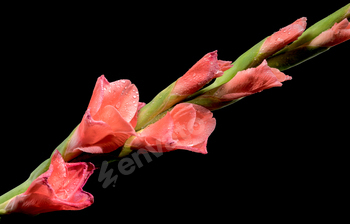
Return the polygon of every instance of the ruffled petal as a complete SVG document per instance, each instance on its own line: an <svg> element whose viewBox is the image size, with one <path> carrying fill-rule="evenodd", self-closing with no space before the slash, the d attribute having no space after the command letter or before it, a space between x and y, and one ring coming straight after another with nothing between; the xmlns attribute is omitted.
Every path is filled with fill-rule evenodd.
<svg viewBox="0 0 350 224"><path fill-rule="evenodd" d="M94 167L92 163L74 163L67 165L58 151L56 151L52 157L50 166L48 170L33 181L26 191L12 199L5 208L8 213L13 213L18 212L32 215L61 210L81 210L91 205L94 200L91 194L82 190L82 188L85 184L89 176L93 173ZM56 182L60 182L59 183L55 185Z"/></svg>
<svg viewBox="0 0 350 224"><path fill-rule="evenodd" d="M130 80L120 80L110 83L107 80L103 75L98 80L92 97L90 103L88 107L91 111L91 115L93 116L95 120L100 120L100 110L109 105L115 107L126 121L130 122L135 115L137 111L138 107L139 96L138 91L135 85L131 84Z"/></svg>
<svg viewBox="0 0 350 224"><path fill-rule="evenodd" d="M233 78L227 83L222 86L214 93L214 97L216 97L224 101L229 101L233 100L253 94L269 88L282 86L281 81L292 79L275 69L273 71L267 64L265 59L259 66L255 68L251 68L243 71L238 72L234 78Z"/></svg>
<svg viewBox="0 0 350 224"><path fill-rule="evenodd" d="M177 140L175 147L179 149L186 149L191 151L203 153L203 154L207 153L206 148L206 144L207 140L210 135L215 129L216 123L215 119L212 116L214 115L209 110L201 106L193 104L187 103L181 103L176 106L171 112L175 125L173 136L174 139ZM186 113L188 116L186 117Z"/></svg>

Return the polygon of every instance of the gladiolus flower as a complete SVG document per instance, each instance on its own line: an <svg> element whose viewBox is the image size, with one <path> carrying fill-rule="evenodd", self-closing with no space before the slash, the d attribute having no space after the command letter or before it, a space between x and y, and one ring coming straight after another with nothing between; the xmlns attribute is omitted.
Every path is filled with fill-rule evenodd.
<svg viewBox="0 0 350 224"><path fill-rule="evenodd" d="M298 39L299 36L303 33L306 28L307 23L306 22L307 18L306 17L302 17L291 24L285 27L280 29L280 30L269 37L266 40L263 44L260 49L260 53L264 54L268 54L270 55L276 52L284 47L290 43Z"/></svg>
<svg viewBox="0 0 350 224"><path fill-rule="evenodd" d="M101 76L97 82L87 110L80 124L70 140L70 141L65 152L64 159L68 161L83 152L92 153L107 153L112 151L123 145L124 143L130 136L135 134L134 128L136 125L136 119L139 103L139 97L137 88L128 80L121 80L110 83L106 80L104 76Z"/></svg>
<svg viewBox="0 0 350 224"><path fill-rule="evenodd" d="M207 153L206 147L208 138L215 128L216 122L211 112L205 108L198 105L187 103L181 103L176 106L162 118L153 124L138 132L137 136L132 136L124 145L125 148L135 150L140 149L152 152L166 152L178 149L182 149L205 154Z"/></svg>
<svg viewBox="0 0 350 224"><path fill-rule="evenodd" d="M31 215L34 215L42 213L63 210L81 210L91 205L94 200L93 196L89 193L82 190L82 188L91 174L92 174L95 166L91 163L80 162L78 163L65 163L61 155L57 150L53 155L49 169L34 180L26 191L10 200L5 209L6 213L23 213Z"/></svg>
<svg viewBox="0 0 350 224"><path fill-rule="evenodd" d="M350 24L348 20L344 19L339 23L335 23L332 27L332 28L323 32L318 36L310 42L309 46L320 47L331 47L339 44L345 41L350 39Z"/></svg>

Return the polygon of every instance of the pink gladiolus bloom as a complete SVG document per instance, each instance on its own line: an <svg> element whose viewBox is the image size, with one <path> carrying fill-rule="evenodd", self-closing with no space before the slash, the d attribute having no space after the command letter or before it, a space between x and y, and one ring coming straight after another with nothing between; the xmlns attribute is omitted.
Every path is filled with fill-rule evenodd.
<svg viewBox="0 0 350 224"><path fill-rule="evenodd" d="M286 75L278 70L279 69L271 68L267 65L267 63L265 59L259 66L255 68L251 68L243 71L238 72L234 78L233 78L227 83L218 88L212 96L223 101L231 101L243 97L248 96L261 91L269 88L282 86L282 82L287 80L291 80L291 77Z"/></svg>
<svg viewBox="0 0 350 224"><path fill-rule="evenodd" d="M215 128L216 120L211 116L213 116L212 112L201 106L188 103L181 103L176 106L162 118L153 124L146 127L146 128L139 132L137 136L131 138L132 140L124 145L131 149L142 149L151 152L166 152L178 149L182 149L205 154L207 153L206 147L208 138Z"/></svg>
<svg viewBox="0 0 350 224"><path fill-rule="evenodd" d="M82 188L91 174L92 174L95 166L91 163L80 162L78 163L65 163L60 153L57 150L52 157L51 163L49 169L32 182L28 189L23 193L13 198L7 205L5 209L8 213L13 213L17 212L32 215L48 212L63 210L81 210L91 205L94 200L93 196L89 193L82 190Z"/></svg>
<svg viewBox="0 0 350 224"><path fill-rule="evenodd" d="M222 76L223 72L227 70L232 67L231 61L223 61L217 59L217 51L215 51L207 54L188 70L182 77L178 79L172 91L172 94L189 96L194 93L200 89L206 84L215 78Z"/></svg>
<svg viewBox="0 0 350 224"><path fill-rule="evenodd" d="M350 24L348 20L344 19L339 23L335 23L332 28L323 32L318 36L310 42L309 46L322 47L331 47L339 44L345 41L350 39Z"/></svg>
<svg viewBox="0 0 350 224"><path fill-rule="evenodd" d="M83 151L89 153L107 153L112 151L123 145L126 140L132 135L135 135L134 127L136 126L136 119L139 103L139 97L137 88L128 80L121 80L110 83L106 80L104 76L101 76L97 82L87 110L79 126L73 135L68 145L64 158L67 161L75 157Z"/></svg>
<svg viewBox="0 0 350 224"><path fill-rule="evenodd" d="M298 39L299 36L303 33L305 29L307 24L306 21L306 17L302 17L291 24L281 29L266 39L266 40L263 44L260 49L260 53L272 53L272 54L280 50L290 43Z"/></svg>

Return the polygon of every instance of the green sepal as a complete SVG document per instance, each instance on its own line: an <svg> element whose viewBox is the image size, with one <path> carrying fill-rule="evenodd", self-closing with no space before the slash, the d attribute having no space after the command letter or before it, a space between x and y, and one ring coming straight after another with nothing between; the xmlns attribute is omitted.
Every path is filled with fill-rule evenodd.
<svg viewBox="0 0 350 224"><path fill-rule="evenodd" d="M6 201L5 202L0 204L0 215L8 214L7 213L7 211L5 209L7 205L10 201L12 199L10 199ZM0 219L1 221L1 216Z"/></svg>
<svg viewBox="0 0 350 224"><path fill-rule="evenodd" d="M51 161L51 157L50 159L48 159L43 162L32 172L27 180L18 186L14 188L8 192L0 196L0 204L1 204L14 197L25 192L33 181L39 176L43 173L47 171L49 167Z"/></svg>
<svg viewBox="0 0 350 224"><path fill-rule="evenodd" d="M77 129L78 129L79 125L77 125L67 138L58 146L56 148L52 153L50 158L51 158L55 151L58 150L66 162L66 159L64 157L68 144L73 135Z"/></svg>
<svg viewBox="0 0 350 224"><path fill-rule="evenodd" d="M201 95L196 98L186 102L187 103L191 103L199 105L204 107L212 111L224 108L225 107L237 102L238 101L244 97L235 100L229 101L224 101L217 98L213 96L203 95ZM212 89L216 91L218 87L214 89Z"/></svg>
<svg viewBox="0 0 350 224"><path fill-rule="evenodd" d="M283 71L300 64L324 52L328 50L330 48L322 47L323 48L317 47L305 46L301 46L301 47L285 52L285 53L270 57L267 61L268 65L271 67L279 69L281 71Z"/></svg>

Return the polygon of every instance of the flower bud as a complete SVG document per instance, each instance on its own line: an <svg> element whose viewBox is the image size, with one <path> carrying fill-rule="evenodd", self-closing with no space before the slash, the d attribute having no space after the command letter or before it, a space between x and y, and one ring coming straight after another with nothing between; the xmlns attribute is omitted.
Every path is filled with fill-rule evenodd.
<svg viewBox="0 0 350 224"><path fill-rule="evenodd" d="M271 68L267 65L267 63L265 59L258 67L254 68L250 68L246 70L238 72L237 75L225 84L219 87L215 88L192 100L187 102L197 104L205 107L210 110L216 110L233 103L245 97L264 90L274 87L278 87L282 86L282 82L286 81L291 79L291 77L286 75L278 70L279 69Z"/></svg>
<svg viewBox="0 0 350 224"><path fill-rule="evenodd" d="M213 79L221 76L223 72L232 67L231 62L229 61L222 61L217 59L217 51L215 51L207 54L201 59L181 77L157 95L151 102L146 105L140 110L137 125L135 129L138 130L145 127L149 122L159 114L164 111L168 109L177 103L182 101L192 94L196 92Z"/></svg>

